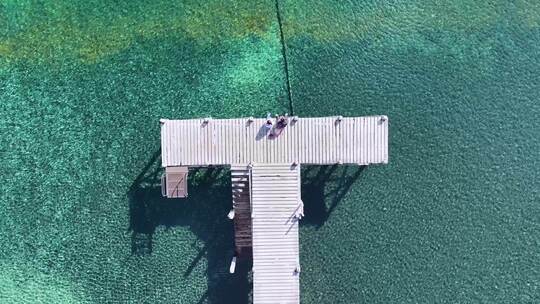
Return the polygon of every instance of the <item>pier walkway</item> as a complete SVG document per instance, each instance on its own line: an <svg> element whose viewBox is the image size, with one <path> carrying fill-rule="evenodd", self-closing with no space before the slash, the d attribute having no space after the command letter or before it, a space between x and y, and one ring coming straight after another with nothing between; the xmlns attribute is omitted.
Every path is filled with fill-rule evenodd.
<svg viewBox="0 0 540 304"><path fill-rule="evenodd" d="M266 119L215 119L161 120L162 167L177 166L197 166L263 163L293 163L327 165L336 164L352 164L363 165L388 163L388 118L382 115L365 117L327 117L290 119L289 123L278 136L272 137L265 127Z"/></svg>
<svg viewBox="0 0 540 304"><path fill-rule="evenodd" d="M292 304L299 304L299 278L300 274L299 253L298 222L296 215L300 214L301 209L300 188L300 167L287 164L254 164L251 173L252 226L253 234L253 295L254 303L261 304L271 303Z"/></svg>

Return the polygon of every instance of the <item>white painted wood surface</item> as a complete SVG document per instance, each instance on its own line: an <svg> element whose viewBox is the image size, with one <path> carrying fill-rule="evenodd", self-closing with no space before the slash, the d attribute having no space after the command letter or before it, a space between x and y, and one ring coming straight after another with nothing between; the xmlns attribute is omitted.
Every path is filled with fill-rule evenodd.
<svg viewBox="0 0 540 304"><path fill-rule="evenodd" d="M161 119L162 166L195 166L263 163L283 163L326 164L346 163L362 165L388 163L388 120L386 116L371 116L369 117L354 117L338 119L338 117L300 118L295 123L291 122L278 137L271 139L263 132L266 119L255 119L251 122L247 119L213 119L206 121L202 119L176 120Z"/></svg>
<svg viewBox="0 0 540 304"><path fill-rule="evenodd" d="M300 303L299 286L300 267L299 257L298 220L294 217L300 205L300 166L292 166L288 164L254 164L251 173L252 228L253 232L253 301L257 304L296 304Z"/></svg>

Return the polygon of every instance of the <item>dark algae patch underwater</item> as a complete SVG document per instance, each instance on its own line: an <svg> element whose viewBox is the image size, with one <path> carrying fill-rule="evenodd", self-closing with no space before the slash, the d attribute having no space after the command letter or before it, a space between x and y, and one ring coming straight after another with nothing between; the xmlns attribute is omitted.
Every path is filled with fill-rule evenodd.
<svg viewBox="0 0 540 304"><path fill-rule="evenodd" d="M294 114L307 116L387 114L390 119L390 164L364 168L304 167L302 181L306 217L301 224L301 303L540 303L540 196L539 192L540 110L540 7L536 1L325 1L314 1L226 1L4 1L0 3L0 173L3 182L0 186L0 303L248 303L251 295L249 265L241 265L234 276L227 273L233 249L233 226L226 218L231 202L228 170L198 170L190 182L189 200L163 200L159 192L159 118L264 116L268 112L290 112L283 57L285 51ZM275 7L280 10L283 45Z"/></svg>

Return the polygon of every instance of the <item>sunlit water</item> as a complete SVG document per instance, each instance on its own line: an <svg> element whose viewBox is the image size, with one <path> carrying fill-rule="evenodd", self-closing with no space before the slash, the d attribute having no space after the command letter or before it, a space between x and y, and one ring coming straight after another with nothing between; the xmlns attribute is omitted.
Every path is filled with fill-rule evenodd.
<svg viewBox="0 0 540 304"><path fill-rule="evenodd" d="M249 265L241 265L236 275L227 274L233 247L232 224L225 218L231 204L227 171L199 171L193 177L188 201L161 199L159 189L159 118L263 116L268 112L290 112L283 67L283 58L274 0L251 5L244 1L177 1L5 1L0 4L0 109L1 159L0 212L0 303L244 303L250 301ZM387 114L391 122L390 165L366 168L304 168L303 195L307 214L301 226L302 303L535 303L540 301L540 196L539 192L540 110L540 6L534 1L348 1L279 1L295 115L306 116Z"/></svg>

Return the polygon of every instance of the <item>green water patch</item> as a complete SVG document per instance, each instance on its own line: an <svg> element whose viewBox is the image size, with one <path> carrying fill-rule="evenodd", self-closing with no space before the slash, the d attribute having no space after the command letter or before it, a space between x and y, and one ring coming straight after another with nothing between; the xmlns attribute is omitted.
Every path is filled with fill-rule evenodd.
<svg viewBox="0 0 540 304"><path fill-rule="evenodd" d="M239 265L237 276L226 272L232 253L232 226L225 216L230 207L230 184L227 171L203 170L194 174L188 201L162 199L159 189L159 118L263 116L267 111L287 112L288 103L274 2L170 1L5 1L0 4L0 119L1 145L0 226L2 230L0 300L32 302L31 294L45 302L242 303L250 302L250 264ZM539 110L539 6L535 1L486 2L388 1L280 1L295 113L302 116L387 114L390 118L390 165L364 168L344 167L304 167L302 184L306 216L301 225L302 303L473 302L535 302L538 297L539 196L538 184Z"/></svg>
<svg viewBox="0 0 540 304"><path fill-rule="evenodd" d="M274 18L273 3L268 3L272 16L267 16L266 5L223 4L222 10L217 2L204 4L186 3L181 10L172 3L91 3L5 2L0 10L0 15L9 17L0 39L0 111L5 119L0 120L2 162L0 166L2 179L8 181L1 184L0 227L3 231L0 261L19 269L13 274L2 275L2 295L7 294L10 299L36 291L46 302L83 302L100 303L123 302L152 303L218 303L223 299L236 303L249 302L249 264L240 264L236 275L227 273L233 252L232 223L225 218L231 203L227 172L204 173L190 182L191 195L188 201L162 199L159 187L159 118L167 118L264 116L268 112L287 112L288 105L283 77L281 47ZM27 286L14 282L13 276L35 278ZM175 18L176 14L189 14L193 19ZM95 49L85 54L80 51L89 47Z"/></svg>
<svg viewBox="0 0 540 304"><path fill-rule="evenodd" d="M140 40L146 40L175 37L195 41L199 48L210 47L217 42L242 40L247 37L267 38L267 33L275 21L273 3L268 1L255 3L233 2L216 0L202 2L196 1L78 1L35 1L5 2L0 7L0 15L5 25L0 32L0 55L8 62L23 60L48 64L71 60L87 63L93 63L128 49Z"/></svg>
<svg viewBox="0 0 540 304"><path fill-rule="evenodd" d="M65 303L69 304L88 303L84 296L80 291L80 286L71 286L78 283L67 281L60 277L53 276L43 273L22 262L23 263L10 263L2 264L2 276L0 276L0 301L7 303Z"/></svg>
<svg viewBox="0 0 540 304"><path fill-rule="evenodd" d="M509 1L440 1L428 0L406 1L395 0L385 1L370 0L362 1L346 1L320 0L318 1L279 1L283 16L283 24L286 31L287 38L308 37L319 42L330 42L367 39L375 41L382 41L392 37L398 40L405 35L415 34L420 31L439 31L452 32L465 35L487 28L499 23L511 20L516 23L532 28L538 27L540 19L540 8L537 2L529 0Z"/></svg>
<svg viewBox="0 0 540 304"><path fill-rule="evenodd" d="M190 116L224 115L214 103L202 103L211 108L197 112L182 111L181 103L155 104L165 89L163 85L141 92L134 87L144 84L124 78L126 73L113 72L114 78L106 71L100 75L83 76L76 81L57 78L45 72L40 75L5 75L11 89L4 97L10 101L2 110L11 117L3 122L2 176L10 181L2 185L1 227L5 232L0 254L4 263L16 265L29 261L40 271L68 281L79 282L77 294L82 293L93 302L175 302L180 298L189 302L198 302L201 298L232 297L239 295L219 288L234 278L225 275L232 252L232 226L224 216L230 207L230 185L221 187L218 196L212 182L202 189L192 188L195 194L189 202L162 200L158 184L145 185L135 196L143 196L133 207L131 196L134 181L159 148L159 117ZM173 215L174 222L170 223L162 214ZM148 211L137 217L132 214L142 209ZM160 165L159 159L154 159L153 170ZM43 277L39 284L46 284L49 277ZM47 298L49 291L43 290L42 295ZM166 93L178 94L174 89Z"/></svg>
<svg viewBox="0 0 540 304"><path fill-rule="evenodd" d="M472 302L534 302L539 288L538 255L534 249L539 243L539 192L536 185L538 178L538 159L540 124L531 117L540 114L537 72L540 68L539 53L540 30L534 25L535 5L529 2L528 18L522 18L523 9L508 3L430 4L426 1L415 3L358 2L342 5L329 1L322 2L339 7L332 10L296 2L285 2L283 9L284 24L305 24L305 29L285 31L295 113L302 116L387 114L390 121L390 161L389 165L369 167L358 173L355 168L339 168L321 172L323 182L304 185L305 219L301 226L302 298L305 303ZM339 194L343 184L352 178L354 182L344 194ZM419 17L427 13L445 14L431 20ZM313 170L308 175L317 176L319 171ZM373 14L379 17L373 19L365 18Z"/></svg>

